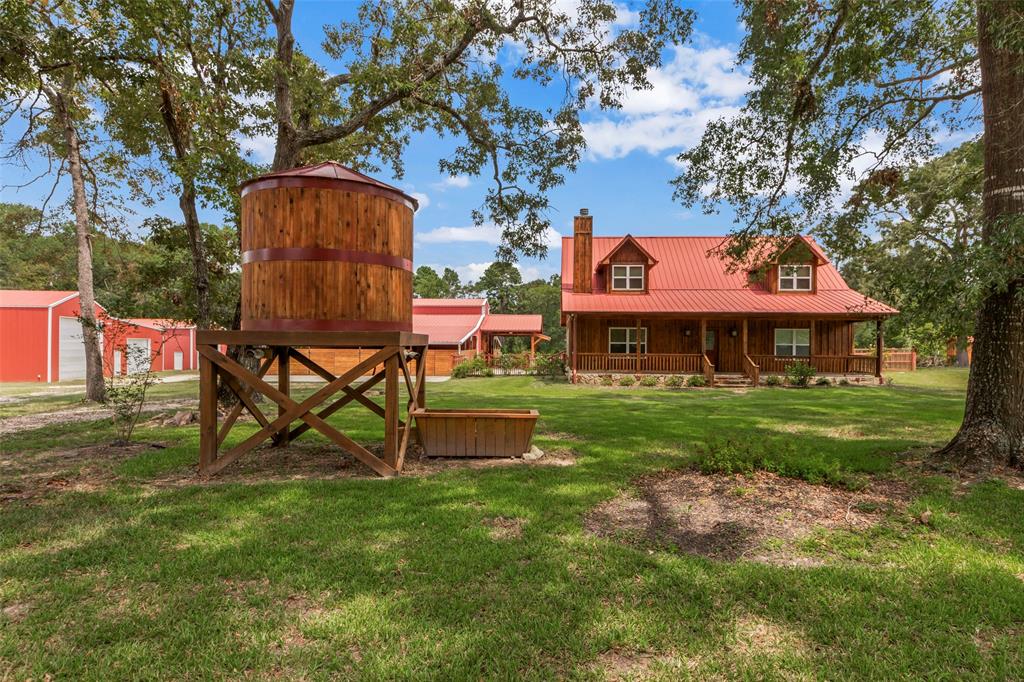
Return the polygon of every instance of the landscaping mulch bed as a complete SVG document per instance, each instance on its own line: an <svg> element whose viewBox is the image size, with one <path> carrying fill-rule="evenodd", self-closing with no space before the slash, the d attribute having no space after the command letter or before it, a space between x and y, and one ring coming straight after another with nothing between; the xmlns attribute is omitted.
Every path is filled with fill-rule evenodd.
<svg viewBox="0 0 1024 682"><path fill-rule="evenodd" d="M637 547L666 549L723 560L745 559L783 565L813 565L820 562L797 551L794 543L821 529L864 529L879 523L887 513L904 509L911 496L910 485L897 479L873 479L865 490L851 491L761 472L750 475L707 475L694 471L671 471L640 479L635 488L597 507L585 519L586 528L595 535L614 539Z"/></svg>

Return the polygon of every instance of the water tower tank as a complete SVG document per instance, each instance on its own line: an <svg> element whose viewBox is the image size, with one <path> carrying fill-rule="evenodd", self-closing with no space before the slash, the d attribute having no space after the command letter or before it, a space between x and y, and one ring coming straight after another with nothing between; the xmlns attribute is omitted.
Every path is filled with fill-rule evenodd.
<svg viewBox="0 0 1024 682"><path fill-rule="evenodd" d="M416 200L397 189L334 162L262 175L243 184L241 191L242 330L307 331L411 331L413 283L413 214L417 206Z"/></svg>

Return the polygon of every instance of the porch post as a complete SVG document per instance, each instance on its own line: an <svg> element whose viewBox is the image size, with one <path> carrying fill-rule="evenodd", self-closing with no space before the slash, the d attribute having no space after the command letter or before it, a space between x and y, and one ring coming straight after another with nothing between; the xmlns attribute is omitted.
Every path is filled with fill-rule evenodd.
<svg viewBox="0 0 1024 682"><path fill-rule="evenodd" d="M884 344L882 323L882 319L876 319L876 359L875 376L877 377L880 384L882 383L882 372L883 362Z"/></svg>
<svg viewBox="0 0 1024 682"><path fill-rule="evenodd" d="M703 317L700 321L700 328L699 332L700 336L700 342L701 354L704 355L707 349L706 346L706 321Z"/></svg>
<svg viewBox="0 0 1024 682"><path fill-rule="evenodd" d="M635 366L635 372L640 373L640 352L641 330L641 322L639 316L636 320L636 343Z"/></svg>
<svg viewBox="0 0 1024 682"><path fill-rule="evenodd" d="M536 344L537 338L535 334L531 334L530 347L530 361L531 367L535 363Z"/></svg>
<svg viewBox="0 0 1024 682"><path fill-rule="evenodd" d="M745 357L748 353L748 321L745 317L742 322L742 349Z"/></svg>
<svg viewBox="0 0 1024 682"><path fill-rule="evenodd" d="M577 315L574 314L569 317L571 328L571 333L569 339L570 345L571 382L577 383L577 328L578 322Z"/></svg>

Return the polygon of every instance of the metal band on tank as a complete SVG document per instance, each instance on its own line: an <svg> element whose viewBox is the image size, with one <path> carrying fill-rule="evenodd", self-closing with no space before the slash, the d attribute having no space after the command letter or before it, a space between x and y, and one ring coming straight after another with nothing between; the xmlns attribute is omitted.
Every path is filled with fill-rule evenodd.
<svg viewBox="0 0 1024 682"><path fill-rule="evenodd" d="M243 264L259 262L284 261L330 261L381 265L401 269L412 272L413 264L410 259L375 252L313 247L282 247L278 248L265 248L249 250L242 253L241 260Z"/></svg>

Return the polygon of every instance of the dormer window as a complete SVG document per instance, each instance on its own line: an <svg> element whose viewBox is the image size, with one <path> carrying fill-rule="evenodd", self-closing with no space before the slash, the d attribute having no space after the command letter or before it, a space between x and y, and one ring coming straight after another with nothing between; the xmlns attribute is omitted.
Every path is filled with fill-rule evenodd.
<svg viewBox="0 0 1024 682"><path fill-rule="evenodd" d="M637 264L637 265L611 265L612 285L612 291L641 291L645 290L644 281L645 274L644 265Z"/></svg>
<svg viewBox="0 0 1024 682"><path fill-rule="evenodd" d="M779 268L779 291L812 291L812 265L781 265Z"/></svg>

